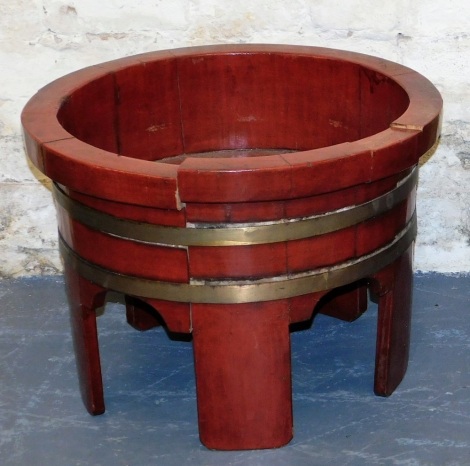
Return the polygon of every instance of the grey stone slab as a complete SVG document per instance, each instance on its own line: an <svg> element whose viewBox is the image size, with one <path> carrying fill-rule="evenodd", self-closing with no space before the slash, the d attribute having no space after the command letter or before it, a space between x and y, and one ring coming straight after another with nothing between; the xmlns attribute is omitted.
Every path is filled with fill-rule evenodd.
<svg viewBox="0 0 470 466"><path fill-rule="evenodd" d="M104 415L93 417L86 413L79 395L62 277L32 278L0 281L0 464L11 465L283 465L470 465L470 327L468 317L470 306L470 276L416 275L410 364L406 378L390 398L377 398L372 392L377 314L374 304L357 322L346 323L324 316L318 316L310 329L292 333L293 379L295 437L287 447L274 450L234 452L213 452L201 446L198 437L192 342L170 340L162 327L139 333L126 324L124 307L117 296L112 296L99 320L100 343L107 411Z"/></svg>

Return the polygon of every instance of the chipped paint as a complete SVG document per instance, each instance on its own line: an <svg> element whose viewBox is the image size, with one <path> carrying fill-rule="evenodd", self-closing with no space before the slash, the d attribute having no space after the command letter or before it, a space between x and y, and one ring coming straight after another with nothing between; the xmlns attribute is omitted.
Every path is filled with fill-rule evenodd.
<svg viewBox="0 0 470 466"><path fill-rule="evenodd" d="M146 129L147 132L157 132L166 128L166 124L164 123L160 124L156 124L152 125L147 128Z"/></svg>

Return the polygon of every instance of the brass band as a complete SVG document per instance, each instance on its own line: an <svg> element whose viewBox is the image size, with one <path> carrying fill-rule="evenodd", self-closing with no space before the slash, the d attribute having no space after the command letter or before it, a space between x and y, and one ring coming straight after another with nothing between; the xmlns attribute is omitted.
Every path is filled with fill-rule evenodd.
<svg viewBox="0 0 470 466"><path fill-rule="evenodd" d="M105 269L80 257L60 237L60 247L63 258L70 265L77 270L80 275L108 289L135 296L180 302L229 304L268 301L288 298L330 289L350 283L375 273L398 258L409 248L416 236L416 213L411 220L392 242L370 254L332 266L299 274L273 277L250 281L207 281L184 283L175 283L150 280L122 274Z"/></svg>
<svg viewBox="0 0 470 466"><path fill-rule="evenodd" d="M119 218L88 207L68 197L58 186L54 184L54 193L56 201L77 221L93 229L130 240L173 246L229 246L263 244L295 240L324 234L342 229L359 223L388 211L406 198L417 183L418 170L416 166L411 173L406 177L392 190L368 202L319 215L303 218L245 224L217 224L199 223L187 228L183 227L174 227L151 224Z"/></svg>

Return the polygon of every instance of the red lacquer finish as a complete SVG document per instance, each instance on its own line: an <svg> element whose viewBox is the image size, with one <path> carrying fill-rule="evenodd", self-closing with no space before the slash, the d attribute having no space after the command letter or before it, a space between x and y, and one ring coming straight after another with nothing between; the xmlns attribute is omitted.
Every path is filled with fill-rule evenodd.
<svg viewBox="0 0 470 466"><path fill-rule="evenodd" d="M279 447L289 442L293 435L291 383L291 369L288 302L283 301L232 305L194 304L193 309L193 335L195 359L199 425L201 441L209 448L229 450L242 448L247 449Z"/></svg>
<svg viewBox="0 0 470 466"><path fill-rule="evenodd" d="M415 206L418 159L437 142L443 101L431 82L407 67L370 56L322 48L270 45L230 45L182 49L138 55L81 70L49 84L30 100L22 114L26 148L31 161L56 183L55 193L78 371L83 399L90 414L101 414L104 406L95 313L109 289L125 294L127 322L141 332L163 324L172 332L192 334L194 347L200 438L208 448L229 450L279 447L289 442L293 434L289 329L292 324L308 321L318 312L350 322L367 310L367 291L378 303L377 350L374 389L377 395L389 396L404 377L408 360L412 287L412 252L415 233Z"/></svg>
<svg viewBox="0 0 470 466"><path fill-rule="evenodd" d="M92 414L102 414L105 410L98 341L96 318L95 312L97 308L103 306L106 294L106 290L79 276L74 269L65 263L66 286L70 309L70 317L74 347L82 397L87 410Z"/></svg>

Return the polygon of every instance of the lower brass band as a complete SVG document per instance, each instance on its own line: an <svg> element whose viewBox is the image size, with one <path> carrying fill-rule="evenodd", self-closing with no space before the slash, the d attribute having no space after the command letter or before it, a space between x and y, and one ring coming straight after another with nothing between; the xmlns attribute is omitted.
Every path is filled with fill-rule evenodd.
<svg viewBox="0 0 470 466"><path fill-rule="evenodd" d="M375 273L391 263L407 250L416 237L416 213L401 232L387 245L371 253L336 265L294 275L280 276L251 281L203 281L191 283L178 283L150 280L128 275L105 269L80 257L60 237L60 247L63 258L84 277L106 288L131 295L178 302L199 303L214 303L227 304L257 302L284 299L330 289L350 283Z"/></svg>

